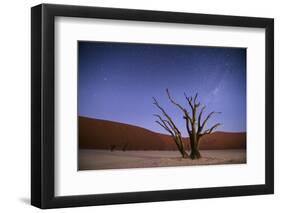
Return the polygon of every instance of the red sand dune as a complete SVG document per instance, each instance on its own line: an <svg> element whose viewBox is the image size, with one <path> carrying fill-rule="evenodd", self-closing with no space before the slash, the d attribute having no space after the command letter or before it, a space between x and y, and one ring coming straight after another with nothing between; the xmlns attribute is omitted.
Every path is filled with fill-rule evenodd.
<svg viewBox="0 0 281 213"><path fill-rule="evenodd" d="M122 150L126 145L126 150L177 150L176 146L173 141L171 136L154 132L144 128L126 124L110 121L89 118L83 117L79 117L79 148L84 149L110 149L111 146L115 146L115 149ZM205 136L201 139L200 146L201 149L246 149L246 133L215 132ZM184 138L188 147L188 138Z"/></svg>

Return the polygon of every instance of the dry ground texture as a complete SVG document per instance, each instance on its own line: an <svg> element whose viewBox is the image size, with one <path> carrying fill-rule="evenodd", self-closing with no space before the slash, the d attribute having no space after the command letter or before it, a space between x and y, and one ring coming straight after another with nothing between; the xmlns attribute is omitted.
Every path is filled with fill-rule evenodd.
<svg viewBox="0 0 281 213"><path fill-rule="evenodd" d="M204 165L229 164L242 164L246 163L246 150L242 149L224 150L204 150L200 151L203 157L198 160L182 159L178 151L121 151L117 150L112 152L108 150L80 149L78 159L79 170L86 170L109 169L136 168L162 167L179 166Z"/></svg>

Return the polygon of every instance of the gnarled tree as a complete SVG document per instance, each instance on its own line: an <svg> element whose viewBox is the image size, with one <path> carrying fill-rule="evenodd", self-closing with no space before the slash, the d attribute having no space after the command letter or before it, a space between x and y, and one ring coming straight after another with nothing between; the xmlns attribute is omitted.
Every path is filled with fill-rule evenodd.
<svg viewBox="0 0 281 213"><path fill-rule="evenodd" d="M158 108L159 108L162 113L162 117L158 114L154 114L154 116L158 118L155 122L159 124L162 127L168 132L170 133L180 153L183 158L188 158L188 155L185 149L181 133L177 127L176 126L172 119L160 105L159 105L158 101L154 98L153 97L154 102L153 104Z"/></svg>
<svg viewBox="0 0 281 213"><path fill-rule="evenodd" d="M211 112L204 117L206 118L203 118L203 114L206 107L206 106L201 107L198 117L197 113L201 105L197 100L198 94L197 94L193 97L189 97L184 93L185 98L191 111L190 115L188 110L178 103L172 98L168 89L166 89L167 94L170 101L183 112L184 116L183 115L184 120L185 118L187 131L189 135L191 152L190 157L192 159L197 159L201 158L201 153L200 155L199 148L200 140L204 135L211 134L217 127L221 125L220 123L216 123L211 127L207 129L205 129L206 124L209 119L216 113L221 113L219 112Z"/></svg>

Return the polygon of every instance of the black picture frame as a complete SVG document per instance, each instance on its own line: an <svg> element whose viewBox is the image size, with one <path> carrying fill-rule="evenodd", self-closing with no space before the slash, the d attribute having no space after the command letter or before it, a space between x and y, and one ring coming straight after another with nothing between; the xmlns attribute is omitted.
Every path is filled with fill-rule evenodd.
<svg viewBox="0 0 281 213"><path fill-rule="evenodd" d="M51 208L114 204L147 202L207 198L269 194L274 193L274 20L270 18L262 18L216 15L170 12L139 10L119 9L96 7L57 5L49 4L42 4L31 8L31 124L31 204L42 209ZM68 17L95 18L138 21L191 24L229 26L260 28L264 28L266 33L265 64L265 87L266 99L265 113L266 117L265 140L265 184L257 185L235 186L215 187L211 188L185 189L153 191L121 193L65 196L56 197L54 194L55 185L54 154L55 110L54 65L54 18L59 16Z"/></svg>

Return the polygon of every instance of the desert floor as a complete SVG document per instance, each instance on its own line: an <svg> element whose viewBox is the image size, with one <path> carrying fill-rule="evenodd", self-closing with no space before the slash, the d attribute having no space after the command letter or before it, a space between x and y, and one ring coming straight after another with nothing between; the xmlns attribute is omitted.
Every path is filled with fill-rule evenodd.
<svg viewBox="0 0 281 213"><path fill-rule="evenodd" d="M201 152L202 158L198 160L184 159L180 158L180 155L178 151L119 151L117 150L112 152L108 150L102 150L80 149L78 158L79 170L111 169L132 168L164 167L173 166L180 166L203 165L226 164L239 164L246 163L246 150L202 150Z"/></svg>

